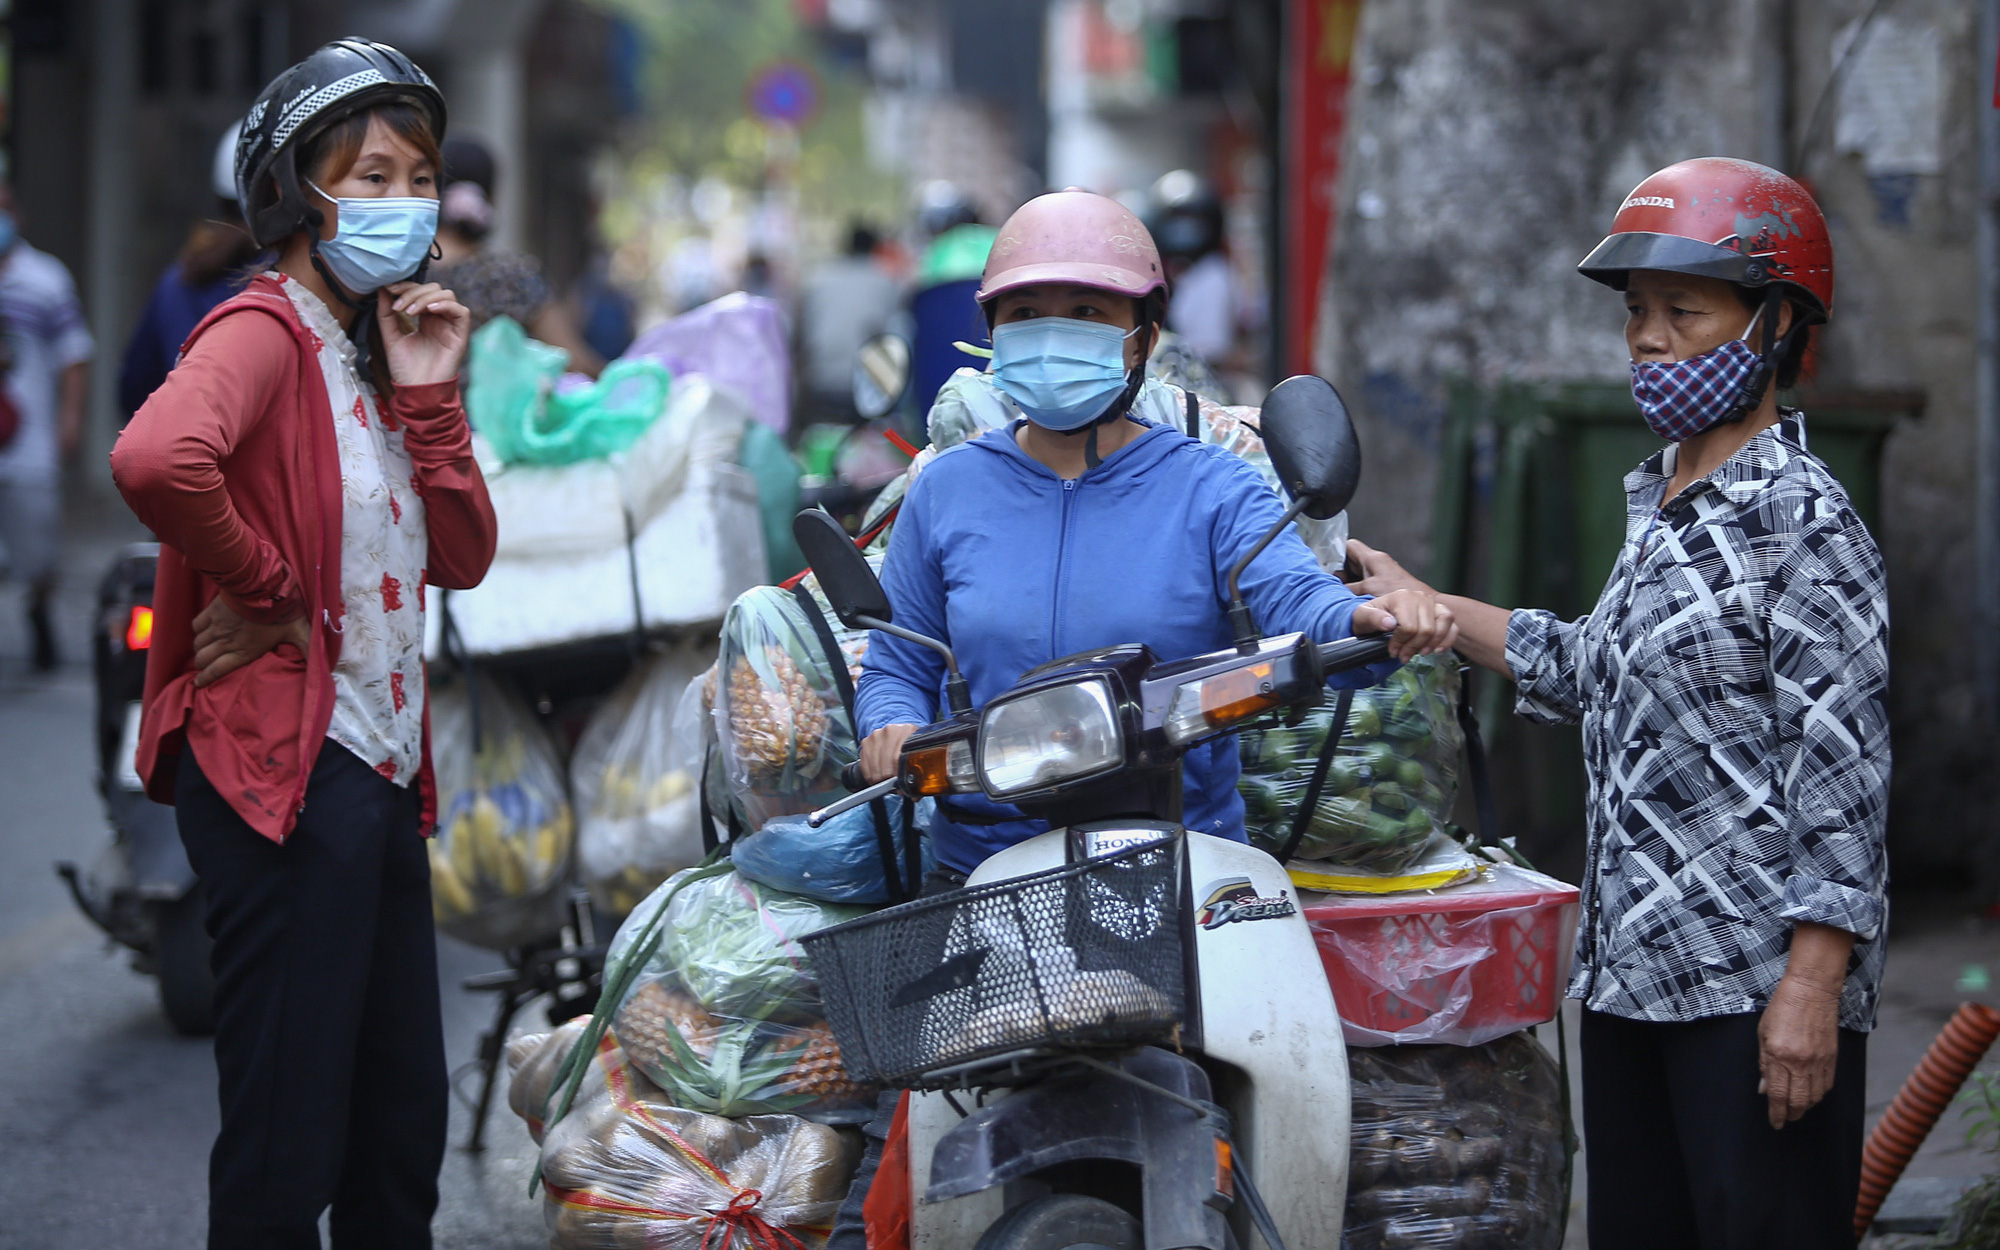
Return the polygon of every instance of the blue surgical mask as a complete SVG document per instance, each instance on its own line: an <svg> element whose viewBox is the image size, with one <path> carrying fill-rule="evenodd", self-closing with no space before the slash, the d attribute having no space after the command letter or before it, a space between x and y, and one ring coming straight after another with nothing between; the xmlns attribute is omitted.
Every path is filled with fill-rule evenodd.
<svg viewBox="0 0 2000 1250"><path fill-rule="evenodd" d="M0 254L4 254L11 249L18 240L18 229L16 221L12 213L0 210Z"/></svg>
<svg viewBox="0 0 2000 1250"><path fill-rule="evenodd" d="M336 279L355 294L367 294L414 275L431 249L437 229L439 201L421 197L335 198L308 180L313 190L335 205L338 213L335 237L317 242L318 253Z"/></svg>
<svg viewBox="0 0 2000 1250"><path fill-rule="evenodd" d="M1040 317L1000 325L994 330L992 370L997 386L1037 425L1054 432L1069 432L1084 428L1103 416L1129 383L1124 344L1131 333L1110 325L1068 318Z"/></svg>

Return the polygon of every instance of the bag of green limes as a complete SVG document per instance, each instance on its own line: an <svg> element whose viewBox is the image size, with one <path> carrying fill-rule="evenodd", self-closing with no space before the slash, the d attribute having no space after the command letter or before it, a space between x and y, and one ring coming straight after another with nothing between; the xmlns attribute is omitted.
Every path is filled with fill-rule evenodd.
<svg viewBox="0 0 2000 1250"><path fill-rule="evenodd" d="M1354 690L1346 724L1308 820L1295 857L1387 873L1399 872L1416 860L1433 833L1446 827L1457 796L1458 762L1464 739L1456 717L1461 678L1458 661L1448 654L1413 659L1381 684ZM1310 711L1298 725L1246 730L1238 736L1242 772L1238 788L1245 801L1247 830L1252 843L1274 854L1290 839L1298 813L1306 802L1335 714L1335 694Z"/></svg>

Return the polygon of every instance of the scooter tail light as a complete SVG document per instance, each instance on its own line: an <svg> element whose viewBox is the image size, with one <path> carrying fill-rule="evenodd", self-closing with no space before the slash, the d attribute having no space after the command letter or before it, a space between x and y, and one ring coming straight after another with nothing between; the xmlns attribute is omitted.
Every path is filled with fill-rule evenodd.
<svg viewBox="0 0 2000 1250"><path fill-rule="evenodd" d="M903 787L906 792L919 796L935 796L953 793L970 793L980 789L969 742L959 739L906 754L902 760Z"/></svg>
<svg viewBox="0 0 2000 1250"><path fill-rule="evenodd" d="M1216 1169L1215 1192L1228 1200L1233 1201L1235 1194L1232 1145L1228 1139L1219 1136L1215 1139Z"/></svg>
<svg viewBox="0 0 2000 1250"><path fill-rule="evenodd" d="M153 634L154 620L153 610L150 606L139 605L132 607L125 634L125 644L128 650L149 650Z"/></svg>

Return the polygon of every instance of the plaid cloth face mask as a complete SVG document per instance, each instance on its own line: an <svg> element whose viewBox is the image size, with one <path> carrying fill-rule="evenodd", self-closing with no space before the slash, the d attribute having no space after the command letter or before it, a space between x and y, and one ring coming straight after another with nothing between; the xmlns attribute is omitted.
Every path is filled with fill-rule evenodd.
<svg viewBox="0 0 2000 1250"><path fill-rule="evenodd" d="M1762 361L1747 339L1757 323L1754 317L1743 338L1734 339L1712 350L1681 361L1664 363L1640 362L1631 363L1631 387L1635 400L1650 427L1662 438L1677 443L1727 421L1742 419L1744 396Z"/></svg>

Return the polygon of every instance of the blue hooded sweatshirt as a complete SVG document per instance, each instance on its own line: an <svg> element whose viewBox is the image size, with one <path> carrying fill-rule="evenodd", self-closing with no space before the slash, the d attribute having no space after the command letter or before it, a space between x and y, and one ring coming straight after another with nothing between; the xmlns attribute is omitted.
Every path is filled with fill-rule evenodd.
<svg viewBox="0 0 2000 1250"><path fill-rule="evenodd" d="M1281 501L1254 469L1230 452L1157 424L1077 479L1065 480L1018 448L1012 428L997 429L944 452L915 479L898 517L882 575L897 624L951 644L978 708L1007 690L1027 671L1050 660L1109 644L1144 643L1164 661L1227 648L1227 570L1281 517ZM1304 542L1289 528L1246 569L1239 587L1266 635L1302 632L1321 642L1348 637L1358 597L1321 569ZM872 637L857 691L859 729L863 737L891 723L929 724L942 706L946 669L936 652L879 632ZM1196 748L1184 760L1184 820L1189 829L1245 841L1236 740L1230 735ZM1048 828L980 795L958 795L948 804L983 823L953 821L942 803L930 829L939 863L960 872ZM1343 674L1334 684L1364 685L1380 681L1395 665Z"/></svg>

